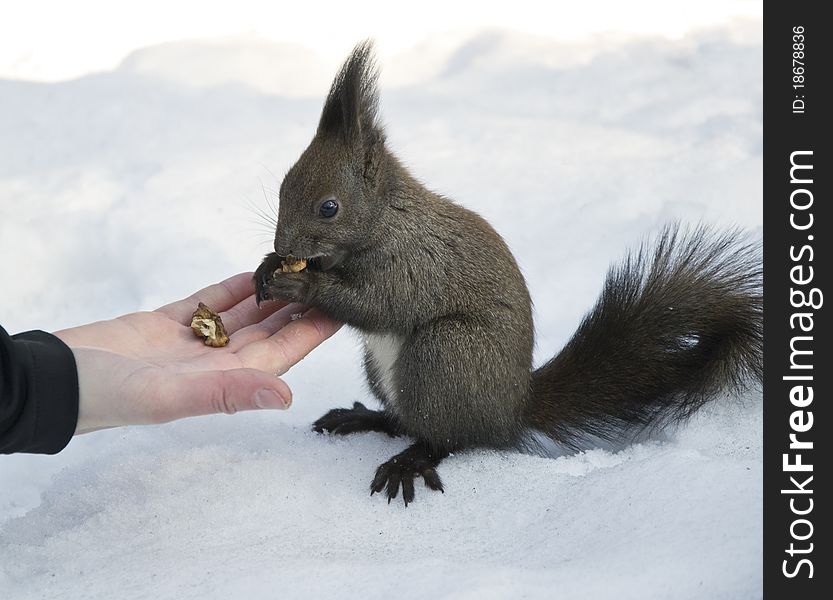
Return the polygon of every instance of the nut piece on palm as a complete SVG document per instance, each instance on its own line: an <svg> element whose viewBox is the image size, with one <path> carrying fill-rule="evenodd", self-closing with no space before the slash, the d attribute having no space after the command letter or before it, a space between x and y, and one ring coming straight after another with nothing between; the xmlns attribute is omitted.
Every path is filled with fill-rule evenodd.
<svg viewBox="0 0 833 600"><path fill-rule="evenodd" d="M281 263L280 271L283 273L297 273L303 271L307 266L307 261L304 259L300 259L296 258L289 254Z"/></svg>
<svg viewBox="0 0 833 600"><path fill-rule="evenodd" d="M226 346L229 342L229 338L223 324L220 316L209 308L204 303L200 302L197 309L192 316L191 327L194 333L197 337L204 338L205 345L213 347L221 347Z"/></svg>

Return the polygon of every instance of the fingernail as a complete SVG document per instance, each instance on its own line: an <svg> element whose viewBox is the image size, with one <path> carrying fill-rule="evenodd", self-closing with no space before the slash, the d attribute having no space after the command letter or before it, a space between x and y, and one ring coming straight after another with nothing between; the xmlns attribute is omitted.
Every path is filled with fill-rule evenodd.
<svg viewBox="0 0 833 600"><path fill-rule="evenodd" d="M284 399L273 390L264 388L256 391L253 397L253 402L258 408L265 409L279 409L283 410L289 408L290 402Z"/></svg>

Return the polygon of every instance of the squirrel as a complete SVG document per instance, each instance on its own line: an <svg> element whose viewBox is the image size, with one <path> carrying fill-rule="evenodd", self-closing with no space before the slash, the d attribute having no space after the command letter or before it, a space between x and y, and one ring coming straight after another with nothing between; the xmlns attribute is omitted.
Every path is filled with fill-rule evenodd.
<svg viewBox="0 0 833 600"><path fill-rule="evenodd" d="M414 478L421 477L429 489L445 491L436 467L452 452L474 447L522 448L532 434L542 434L569 449L578 449L586 439L623 441L630 431L681 422L720 392L737 393L762 379L762 275L759 248L734 230L721 232L702 226L667 225L652 243L644 243L608 272L601 296L561 351L540 368L533 369L533 321L530 295L516 261L503 239L482 217L425 188L389 150L378 114L378 72L370 40L357 45L334 78L312 141L281 182L274 249L257 268L254 277L257 302L276 300L303 302L354 328L363 335L365 379L383 410L373 410L356 401L351 408L332 409L314 423L313 430L341 435L369 431L413 437L413 444L378 467L371 483L371 494L385 492L389 502L401 492L406 506L415 499ZM300 272L281 272L286 257L303 257L308 266Z"/></svg>

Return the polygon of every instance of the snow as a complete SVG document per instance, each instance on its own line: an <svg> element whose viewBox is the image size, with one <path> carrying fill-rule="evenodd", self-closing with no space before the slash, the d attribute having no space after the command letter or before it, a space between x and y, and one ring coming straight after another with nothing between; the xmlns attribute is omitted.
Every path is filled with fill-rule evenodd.
<svg viewBox="0 0 833 600"><path fill-rule="evenodd" d="M76 0L70 4L46 0L29 0L8 6L13 18L0 19L0 78L55 81L113 68L133 49L180 40L211 39L211 44L224 46L222 53L199 52L169 67L187 81L193 76L191 68L179 70L178 66L194 67L192 63L210 59L213 66L199 76L214 77L235 62L235 78L263 59L283 61L284 56L270 56L265 47L254 53L247 53L246 46L257 42L276 42L314 48L316 54L336 62L360 39L371 36L379 41L382 56L391 57L420 44L419 60L413 63L418 69L427 56L453 48L463 36L496 26L575 42L601 36L660 35L677 39L689 31L715 27L733 21L762 19L763 8L760 0L698 0L681 4L658 0L596 0L578 3L514 0L511 5L495 0L480 1L474 11L469 4L442 0L421 0L418 10L409 10L407 16L384 0L354 0L348 4L317 0L290 3L237 0L233 6L199 0L149 0L114 3L108 0ZM400 71L387 74L389 83L404 74ZM265 71L248 80L257 86ZM227 39L247 44L224 44Z"/></svg>
<svg viewBox="0 0 833 600"><path fill-rule="evenodd" d="M761 596L762 411L760 393L715 401L683 427L630 446L552 458L488 451L461 452L441 464L445 495L418 486L416 502L407 508L368 493L374 468L407 444L376 433L333 439L310 432L310 423L331 407L370 401L359 370L359 337L345 329L285 376L295 395L291 411L199 418L167 425L105 431L78 437L60 455L0 457L0 598L27 598L430 597L477 598L753 598ZM411 77L388 71L417 63L425 48L416 47L383 63L382 109L391 145L422 181L484 215L504 235L519 260L535 301L538 363L562 345L596 297L609 263L668 220L709 222L761 231L761 24L746 22L677 39L641 38L572 45L524 34L491 31L457 41ZM212 74L213 45L197 41L139 50L115 70L53 84L0 80L0 315L7 330L55 329L163 304L235 272L254 269L270 245L271 227L253 211L271 212L281 175L304 148L314 129L327 84L314 67L308 81L290 67L296 55L309 65L331 64L309 48L242 42L237 54ZM191 225L194 211L209 212L224 236ZM252 56L249 69L231 69L240 56Z"/></svg>

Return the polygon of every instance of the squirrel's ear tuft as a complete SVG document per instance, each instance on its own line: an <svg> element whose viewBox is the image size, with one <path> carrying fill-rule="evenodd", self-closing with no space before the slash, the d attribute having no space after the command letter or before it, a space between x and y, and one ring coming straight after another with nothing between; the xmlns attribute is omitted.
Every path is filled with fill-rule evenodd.
<svg viewBox="0 0 833 600"><path fill-rule="evenodd" d="M318 128L320 134L341 136L346 142L352 143L371 134L372 130L377 129L378 97L377 81L378 71L373 54L373 41L365 40L356 46L334 79L323 109Z"/></svg>

